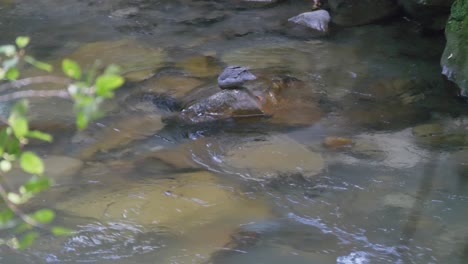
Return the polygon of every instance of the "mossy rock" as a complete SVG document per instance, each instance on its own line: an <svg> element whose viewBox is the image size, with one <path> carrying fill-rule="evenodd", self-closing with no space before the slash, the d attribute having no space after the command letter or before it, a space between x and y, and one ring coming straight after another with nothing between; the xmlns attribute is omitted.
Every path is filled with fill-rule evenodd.
<svg viewBox="0 0 468 264"><path fill-rule="evenodd" d="M456 0L453 4L451 10L451 14L447 23L445 33L447 42L441 61L442 69L443 67L442 73L447 76L448 79L456 83L461 90L461 94L468 97L468 1L464 0Z"/></svg>

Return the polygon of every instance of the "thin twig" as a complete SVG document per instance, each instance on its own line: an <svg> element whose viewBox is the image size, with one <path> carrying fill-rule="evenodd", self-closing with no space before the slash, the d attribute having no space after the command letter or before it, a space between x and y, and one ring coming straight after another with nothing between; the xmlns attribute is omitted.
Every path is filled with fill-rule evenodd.
<svg viewBox="0 0 468 264"><path fill-rule="evenodd" d="M30 217L14 204L8 200L8 193L4 186L3 187L3 183L5 183L4 177L1 173L0 176L0 195L2 199L3 199L6 206L10 209L19 217L26 223L34 227L40 228L42 229L46 227L40 223L36 221L32 218Z"/></svg>
<svg viewBox="0 0 468 264"><path fill-rule="evenodd" d="M0 91L7 90L13 88L19 88L33 84L44 83L52 83L56 84L67 85L71 83L71 80L67 78L50 75L46 75L44 76L30 77L10 82L0 85Z"/></svg>
<svg viewBox="0 0 468 264"><path fill-rule="evenodd" d="M13 100L22 98L41 97L58 97L67 99L71 97L70 96L67 90L25 90L27 91L22 91L14 92L0 96L0 102L12 101Z"/></svg>

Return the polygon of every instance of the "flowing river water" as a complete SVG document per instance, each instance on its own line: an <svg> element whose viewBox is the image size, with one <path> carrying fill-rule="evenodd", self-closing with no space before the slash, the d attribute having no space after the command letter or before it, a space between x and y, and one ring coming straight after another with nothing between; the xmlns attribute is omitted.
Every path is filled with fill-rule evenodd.
<svg viewBox="0 0 468 264"><path fill-rule="evenodd" d="M0 263L322 263L468 263L468 165L467 106L453 97L450 84L442 79L439 59L444 47L444 34L427 32L404 17L365 26L346 28L332 27L330 36L316 39L290 35L284 22L290 17L311 9L309 1L289 1L273 7L251 7L240 1L138 0L0 0L1 44L12 42L18 34L32 37L30 52L37 58L53 63L68 56L84 64L100 58L104 63L114 62L128 67L126 85L118 91L116 97L103 106L107 116L95 122L84 132L74 130L71 104L60 99L31 100L31 124L55 135L53 144L33 143L31 147L45 158L48 175L55 179L55 185L36 200L31 208L50 207L57 211L56 223L77 230L71 237L54 237L44 233L32 247L18 252L0 247ZM286 84L287 96L271 118L226 121L197 125L164 122L177 96L199 101L205 89L216 89L216 77L227 65L242 65ZM26 177L18 172L10 177L12 187ZM30 89L56 89L44 85ZM34 70L26 69L24 74L38 74Z"/></svg>

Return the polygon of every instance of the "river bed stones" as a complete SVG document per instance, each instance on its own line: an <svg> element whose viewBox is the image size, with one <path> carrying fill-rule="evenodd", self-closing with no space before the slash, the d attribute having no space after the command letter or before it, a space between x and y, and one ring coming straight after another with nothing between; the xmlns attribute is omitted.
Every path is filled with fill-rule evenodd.
<svg viewBox="0 0 468 264"><path fill-rule="evenodd" d="M318 174L325 168L325 163L321 155L308 149L304 146L289 138L281 136L268 137L265 141L257 141L249 142L233 147L227 151L222 159L224 164L234 169L244 177L256 179L269 179L283 175L285 176L298 174L304 177L309 178Z"/></svg>
<svg viewBox="0 0 468 264"><path fill-rule="evenodd" d="M89 129L83 132L79 132L73 137L72 142L74 144L81 145L77 154L82 159L86 160L90 158L98 152L107 152L130 143L139 139L143 139L155 134L155 133L163 128L164 124L163 124L160 116L156 114L148 115L143 115L130 115L105 125L98 126L92 130Z"/></svg>
<svg viewBox="0 0 468 264"><path fill-rule="evenodd" d="M207 172L197 172L175 175L168 179L162 179L144 183L128 183L124 185L110 188L94 188L75 195L69 195L57 203L56 209L78 216L113 222L128 222L149 227L163 227L178 233L183 233L220 221L230 224L233 228L242 223L263 219L269 215L269 208L259 200L250 200L235 188L222 185L215 176Z"/></svg>
<svg viewBox="0 0 468 264"><path fill-rule="evenodd" d="M129 81L140 81L150 77L167 62L167 53L162 49L150 47L133 39L121 39L123 40L111 41L104 41L85 44L68 56L68 58L76 61L85 69L89 69L94 64L96 60L100 60L103 65L115 64L121 67L124 77Z"/></svg>
<svg viewBox="0 0 468 264"><path fill-rule="evenodd" d="M205 77L216 76L222 69L215 58L211 56L206 56L200 55L198 56L194 56L178 62L177 61L176 66L182 69L187 72L189 76L196 77Z"/></svg>
<svg viewBox="0 0 468 264"><path fill-rule="evenodd" d="M468 144L468 137L466 133L467 126L465 125L463 120L451 119L441 120L437 122L428 123L419 125L412 128L412 133L415 138L416 142L417 142L423 145L439 148L462 148Z"/></svg>
<svg viewBox="0 0 468 264"><path fill-rule="evenodd" d="M51 155L42 158L45 169L44 175L52 179L55 184L68 184L72 182L72 176L76 175L80 171L83 166L83 162L75 158L70 157L66 156L61 156ZM23 184L30 179L32 175L27 173L22 170L18 167L16 167L5 175L5 179L9 186L12 190L16 190Z"/></svg>
<svg viewBox="0 0 468 264"><path fill-rule="evenodd" d="M176 98L181 98L186 95L195 88L203 84L203 81L196 78L189 77L183 76L178 76L167 75L156 78L152 78L140 86L142 92L154 94L166 94L172 96Z"/></svg>

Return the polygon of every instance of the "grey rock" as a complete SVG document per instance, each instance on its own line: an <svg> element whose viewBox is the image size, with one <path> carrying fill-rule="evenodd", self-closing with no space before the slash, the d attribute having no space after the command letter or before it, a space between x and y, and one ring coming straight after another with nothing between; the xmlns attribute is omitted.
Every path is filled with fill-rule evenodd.
<svg viewBox="0 0 468 264"><path fill-rule="evenodd" d="M324 35L328 33L329 29L328 25L331 19L328 11L324 10L318 10L316 11L303 13L297 16L293 17L288 20L292 25L299 28L305 28L310 30L314 33L318 33L320 35ZM294 27L291 29L294 30ZM307 32L304 33L307 34Z"/></svg>
<svg viewBox="0 0 468 264"><path fill-rule="evenodd" d="M238 66L230 66L226 68L225 68L223 72L219 75L218 80L218 84L221 89L228 89L239 88L247 81L255 80L256 76L251 73L246 67Z"/></svg>

